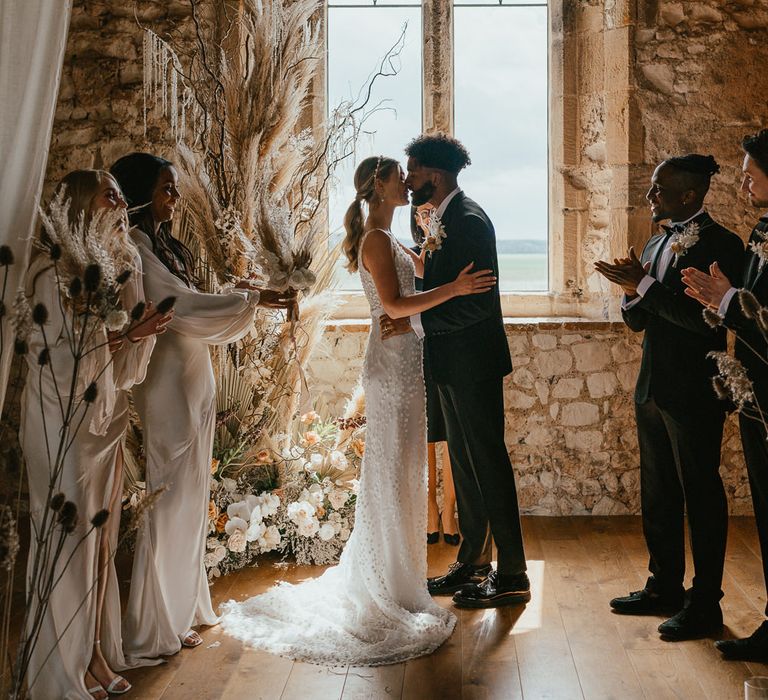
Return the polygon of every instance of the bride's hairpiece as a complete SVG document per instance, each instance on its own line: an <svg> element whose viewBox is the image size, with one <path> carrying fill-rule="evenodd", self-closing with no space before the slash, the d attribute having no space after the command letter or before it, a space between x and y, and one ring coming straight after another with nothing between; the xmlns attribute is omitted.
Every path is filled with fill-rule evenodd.
<svg viewBox="0 0 768 700"><path fill-rule="evenodd" d="M375 182L378 178L380 167L382 163L383 157L383 155L380 155L377 160L377 161L374 172L373 179L374 184L376 183Z"/></svg>

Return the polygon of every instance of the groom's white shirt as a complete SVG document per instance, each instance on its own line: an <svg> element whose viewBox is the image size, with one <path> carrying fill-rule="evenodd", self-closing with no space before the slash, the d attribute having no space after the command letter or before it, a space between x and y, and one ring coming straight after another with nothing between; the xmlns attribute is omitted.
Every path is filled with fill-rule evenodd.
<svg viewBox="0 0 768 700"><path fill-rule="evenodd" d="M442 218L443 214L454 197L461 192L461 188L457 187L447 195L437 208L435 214L438 218ZM421 314L416 314L409 317L412 328L417 337L424 338L425 334L421 321Z"/></svg>
<svg viewBox="0 0 768 700"><path fill-rule="evenodd" d="M624 295L622 299L621 309L627 310L633 307L640 301L647 291L654 283L663 278L671 261L673 254L671 247L671 237L666 240L664 249L659 255L656 272L657 279L647 273L637 286L637 296L630 300ZM688 220L677 222L670 222L670 226L684 226L703 213L706 209L702 208Z"/></svg>

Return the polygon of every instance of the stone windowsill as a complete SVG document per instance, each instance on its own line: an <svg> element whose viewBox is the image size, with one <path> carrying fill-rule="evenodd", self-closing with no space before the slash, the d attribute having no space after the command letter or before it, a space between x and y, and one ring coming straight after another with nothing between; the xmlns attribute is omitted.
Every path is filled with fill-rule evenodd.
<svg viewBox="0 0 768 700"><path fill-rule="evenodd" d="M621 321L598 320L574 317L504 317L505 327L513 328L517 331L555 331L559 330L570 331L590 331L617 332L626 329L625 324ZM325 323L326 331L368 332L370 325L370 319L331 319Z"/></svg>

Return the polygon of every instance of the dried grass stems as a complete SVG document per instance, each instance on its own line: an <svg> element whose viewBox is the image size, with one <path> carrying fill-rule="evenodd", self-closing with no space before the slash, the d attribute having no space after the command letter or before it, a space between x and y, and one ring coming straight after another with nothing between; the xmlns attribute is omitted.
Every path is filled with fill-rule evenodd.
<svg viewBox="0 0 768 700"><path fill-rule="evenodd" d="M713 388L719 398L733 403L739 413L750 419L760 421L768 433L768 420L755 392L753 383L750 379L744 366L739 360L725 352L712 352L708 354L717 364L718 373L713 379ZM738 300L744 316L754 324L768 346L768 308L762 306L752 292L741 288L738 293ZM763 363L768 365L768 358L745 339L744 335L735 330L736 339ZM704 320L712 328L723 326L723 319L715 312L705 308Z"/></svg>
<svg viewBox="0 0 768 700"><path fill-rule="evenodd" d="M333 308L329 295L339 248L329 246L324 202L337 165L353 155L368 116L384 106L370 104L375 81L397 73L397 59L404 44L405 29L355 98L339 105L326 123L312 130L301 127L307 100L323 54L317 17L324 4L319 0L259 0L212 4L190 0L194 39L192 47L170 35L165 42L148 30L145 57L145 95L154 96L155 110L175 116L184 110L192 134L179 136L177 162L185 195L177 232L200 261L205 290L215 292L244 275L258 275L270 290L301 289L301 322L287 323L283 312L258 313L252 333L233 347L212 351L217 380L217 424L214 456L234 474L256 465L254 455L278 434L285 445L302 396L303 369L321 336L323 323ZM190 105L174 105L169 89Z"/></svg>
<svg viewBox="0 0 768 700"><path fill-rule="evenodd" d="M108 348L107 332L110 328L117 338L124 337L143 319L143 308L128 313L120 306L120 292L132 273L130 247L123 236L115 235L118 212L98 212L87 223L83 217L69 217L69 203L63 189L41 214L45 235L36 242L37 257L47 256L38 275L52 271L56 281L58 309L48 309L42 302L32 306L23 291L17 296L10 319L15 333L14 351L21 358L29 352L28 338L33 331L39 333L43 344L35 368L27 373L27 382L37 382L44 433L39 438L44 441L48 462L48 480L45 504L30 522L34 553L28 564L28 581L20 639L14 651L10 639L11 606L18 540L18 523L21 516L24 473L22 460L5 458L18 482L13 494L4 494L5 503L0 506L0 559L5 575L2 585L2 619L0 631L0 653L2 668L2 691L11 698L25 698L36 678L28 678L28 669L49 605L50 598L82 543L106 522L110 513L79 514L76 504L60 490L65 462L77 436L99 396L99 380L112 366L112 356ZM54 433L49 432L43 402L43 383L54 390L59 413L54 422L62 427ZM5 248L0 250L5 282L0 299L0 324L6 323L5 304L8 270L14 259ZM58 338L49 338L48 322L52 313L62 321ZM71 356L71 361L61 359L60 351L53 353L53 342ZM67 541L77 537L74 547L66 548ZM89 590L80 603L81 608L91 595Z"/></svg>

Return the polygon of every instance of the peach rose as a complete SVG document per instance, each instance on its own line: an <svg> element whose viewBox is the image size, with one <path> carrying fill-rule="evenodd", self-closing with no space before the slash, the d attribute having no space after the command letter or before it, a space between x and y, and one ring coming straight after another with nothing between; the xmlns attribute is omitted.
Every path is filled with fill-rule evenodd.
<svg viewBox="0 0 768 700"><path fill-rule="evenodd" d="M216 531L219 533L224 533L226 524L229 519L229 517L226 512L222 512L219 516L216 521Z"/></svg>

